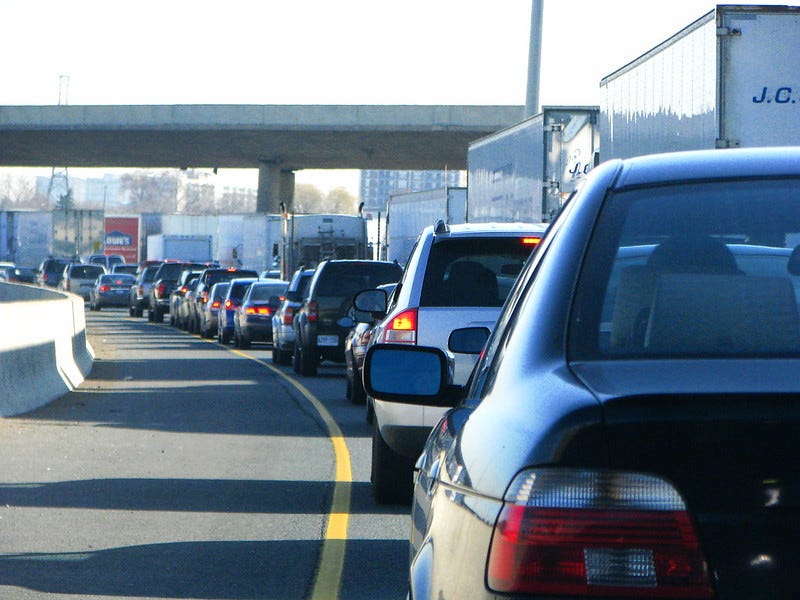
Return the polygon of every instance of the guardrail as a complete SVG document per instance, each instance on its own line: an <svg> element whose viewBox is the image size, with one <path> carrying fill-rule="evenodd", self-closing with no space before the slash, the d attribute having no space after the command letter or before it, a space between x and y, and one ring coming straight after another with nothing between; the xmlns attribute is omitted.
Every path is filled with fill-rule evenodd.
<svg viewBox="0 0 800 600"><path fill-rule="evenodd" d="M95 353L87 341L84 303L80 297L43 288L0 282L0 417L19 415L43 406L78 387L91 370Z"/></svg>

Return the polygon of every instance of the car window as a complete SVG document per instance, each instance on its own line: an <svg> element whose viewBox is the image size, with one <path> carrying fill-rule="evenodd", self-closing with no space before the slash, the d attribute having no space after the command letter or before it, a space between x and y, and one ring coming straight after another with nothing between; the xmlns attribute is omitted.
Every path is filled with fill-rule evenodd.
<svg viewBox="0 0 800 600"><path fill-rule="evenodd" d="M502 306L524 263L531 253L531 246L524 244L521 238L511 237L494 238L444 239L433 244L424 277L420 302L422 307L451 306L478 306L495 307Z"/></svg>
<svg viewBox="0 0 800 600"><path fill-rule="evenodd" d="M597 229L603 233L593 239L580 280L577 297L580 326L572 329L571 348L575 358L606 357L777 355L800 354L800 272L792 268L791 257L800 254L800 193L796 181L765 181L717 182L625 191L606 201Z"/></svg>
<svg viewBox="0 0 800 600"><path fill-rule="evenodd" d="M266 302L273 296L279 296L284 293L286 286L285 284L273 285L275 284L258 284L253 286L250 295L250 300L255 301Z"/></svg>
<svg viewBox="0 0 800 600"><path fill-rule="evenodd" d="M307 289L310 281L313 275L313 271L300 274L296 282L294 290L288 290L286 294L287 299L294 302L298 302L302 300Z"/></svg>
<svg viewBox="0 0 800 600"><path fill-rule="evenodd" d="M78 266L72 266L70 270L70 277L84 279L96 278L104 272L103 268L95 265L80 265Z"/></svg>
<svg viewBox="0 0 800 600"><path fill-rule="evenodd" d="M330 263L325 266L316 288L316 293L318 297L344 299L352 297L356 292L366 289L374 288L381 284L397 281L401 275L401 270L398 265L377 262L375 263Z"/></svg>

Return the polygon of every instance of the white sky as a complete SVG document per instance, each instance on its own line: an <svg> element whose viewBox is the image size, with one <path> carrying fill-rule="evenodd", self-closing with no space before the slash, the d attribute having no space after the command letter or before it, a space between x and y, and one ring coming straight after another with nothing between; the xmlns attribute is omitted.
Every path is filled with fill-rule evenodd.
<svg viewBox="0 0 800 600"><path fill-rule="evenodd" d="M68 104L525 104L531 0L159 0L0 0L0 105L51 105L59 103L60 76L68 76ZM599 81L710 10L717 4L704 0L545 0L540 105L599 105ZM297 172L297 183L312 182L324 189L343 184L357 194L358 179L354 172L308 172ZM256 171L247 170L243 179L255 187ZM780 0L760 4L787 4Z"/></svg>

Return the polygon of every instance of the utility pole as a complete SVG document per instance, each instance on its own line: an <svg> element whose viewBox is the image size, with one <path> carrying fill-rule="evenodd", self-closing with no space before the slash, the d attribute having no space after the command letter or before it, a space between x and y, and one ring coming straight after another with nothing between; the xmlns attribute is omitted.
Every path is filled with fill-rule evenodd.
<svg viewBox="0 0 800 600"><path fill-rule="evenodd" d="M56 196L55 204L55 208L66 210L74 208L74 204L72 196L72 191L69 184L68 168L66 167L52 167L47 193L47 200L49 204L54 195ZM59 82L58 106L64 106L68 105L69 75L59 75Z"/></svg>

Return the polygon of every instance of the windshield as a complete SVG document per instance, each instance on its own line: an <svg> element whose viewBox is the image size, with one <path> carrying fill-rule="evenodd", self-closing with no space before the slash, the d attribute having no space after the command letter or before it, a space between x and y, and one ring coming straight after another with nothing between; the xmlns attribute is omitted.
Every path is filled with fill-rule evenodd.
<svg viewBox="0 0 800 600"><path fill-rule="evenodd" d="M574 358L661 356L752 356L797 355L800 351L800 327L798 317L800 298L800 188L795 180L716 182L627 191L610 198L602 211L579 283L576 314L571 333Z"/></svg>

